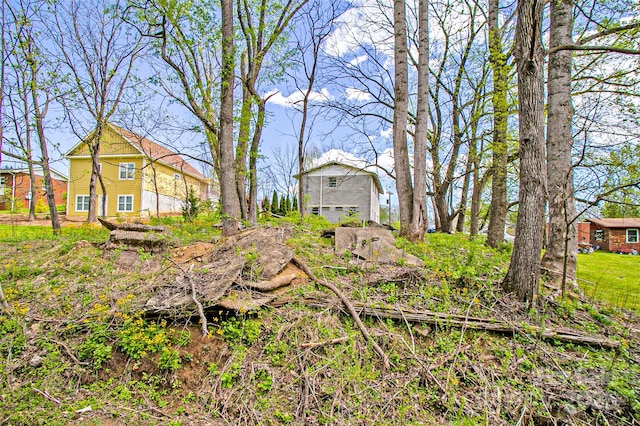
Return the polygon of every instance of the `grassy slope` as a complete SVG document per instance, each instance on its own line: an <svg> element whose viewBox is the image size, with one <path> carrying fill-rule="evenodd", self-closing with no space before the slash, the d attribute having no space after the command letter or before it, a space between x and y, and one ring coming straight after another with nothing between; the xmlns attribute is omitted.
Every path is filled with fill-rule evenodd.
<svg viewBox="0 0 640 426"><path fill-rule="evenodd" d="M333 254L328 240L315 236L322 223L314 223L298 229L289 245L323 278L335 283L353 300L504 319L523 326L513 337L450 327L445 322L436 326L411 325L403 321L364 319L367 326L393 362L391 370L385 372L378 357L364 341L351 320L336 309L312 309L294 298L333 296L310 284L301 284L290 291L291 304L241 316L210 316L210 336L202 337L197 323L140 317L137 313L149 287L171 280L167 258L138 251L139 263L123 265L120 250L106 254L92 243L106 240L106 231L82 227L67 230L57 239L33 229L18 229L22 242L13 228L9 234L0 233L0 282L14 311L0 316L0 424L174 424L487 424L542 423L566 417L565 411L576 410L572 424L625 424L640 412L637 320L612 309L601 309L576 301L555 301L542 297L539 311L529 313L495 286L504 273L508 250L493 252L458 235L429 235L426 245L398 244L425 260L425 269L416 270L399 265L374 265ZM545 326L569 326L585 332L603 334L622 342L619 352L541 340L526 331L526 323ZM210 241L216 231L206 222L176 226L174 236L181 241ZM90 406L92 411L75 413Z"/></svg>
<svg viewBox="0 0 640 426"><path fill-rule="evenodd" d="M591 254L578 254L578 272L579 283L586 296L595 300L603 301L640 312L640 256L622 255L598 251Z"/></svg>

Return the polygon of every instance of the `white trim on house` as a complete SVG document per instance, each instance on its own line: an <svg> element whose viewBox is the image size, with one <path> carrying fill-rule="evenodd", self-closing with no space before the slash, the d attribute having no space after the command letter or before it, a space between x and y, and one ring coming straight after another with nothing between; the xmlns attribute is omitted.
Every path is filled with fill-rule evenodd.
<svg viewBox="0 0 640 426"><path fill-rule="evenodd" d="M118 180L135 180L135 162L120 162L118 166Z"/></svg>
<svg viewBox="0 0 640 426"><path fill-rule="evenodd" d="M625 242L634 244L640 242L640 238L639 231L637 228L629 228L627 229L626 230L626 235ZM630 237L630 231L635 234L635 235L631 241Z"/></svg>
<svg viewBox="0 0 640 426"><path fill-rule="evenodd" d="M118 194L117 197L117 212L124 213L129 213L134 211L134 203L135 199L133 194ZM121 209L121 198L125 198L124 202L122 204L124 205L124 209ZM127 198L130 197L130 207L131 208L127 209L129 203L127 202L126 198Z"/></svg>
<svg viewBox="0 0 640 426"><path fill-rule="evenodd" d="M76 199L74 205L75 211L78 212L89 212L90 195L86 194L76 194ZM83 198L82 203L82 208L78 209L79 204L79 200L81 197ZM86 209L84 209L85 204L86 205Z"/></svg>

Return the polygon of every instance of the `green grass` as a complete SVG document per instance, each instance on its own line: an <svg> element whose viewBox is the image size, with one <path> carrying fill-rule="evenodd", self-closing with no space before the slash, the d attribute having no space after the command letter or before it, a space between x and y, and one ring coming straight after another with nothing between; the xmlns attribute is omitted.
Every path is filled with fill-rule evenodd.
<svg viewBox="0 0 640 426"><path fill-rule="evenodd" d="M600 301L604 301L613 305L630 309L640 312L640 256L622 255L605 252L595 252L591 254L578 254L577 272L579 284L587 297Z"/></svg>
<svg viewBox="0 0 640 426"><path fill-rule="evenodd" d="M0 242L10 242L63 239L70 241L75 241L83 239L92 242L104 242L108 237L109 231L104 228L95 226L62 227L61 236L55 236L50 226L28 226L4 224L0 224Z"/></svg>

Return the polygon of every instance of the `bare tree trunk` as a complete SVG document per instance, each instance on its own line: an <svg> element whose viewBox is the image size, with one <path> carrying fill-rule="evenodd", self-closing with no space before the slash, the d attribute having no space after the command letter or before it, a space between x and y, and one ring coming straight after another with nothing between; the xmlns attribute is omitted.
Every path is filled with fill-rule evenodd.
<svg viewBox="0 0 640 426"><path fill-rule="evenodd" d="M42 118L44 114L40 111L34 91L34 104L36 124L36 128L40 145L42 158L40 164L43 171L43 177L45 182L46 194L49 209L52 228L54 234L59 235L61 231L61 226L55 202L55 197L54 190L49 163L50 163L48 152L47 142L45 136Z"/></svg>
<svg viewBox="0 0 640 426"><path fill-rule="evenodd" d="M419 37L418 56L418 92L414 144L414 182L411 220L407 235L411 241L422 241L427 226L426 203L426 154L429 89L428 85L429 69L428 4L428 0L419 0L418 5L419 9L418 16Z"/></svg>
<svg viewBox="0 0 640 426"><path fill-rule="evenodd" d="M572 147L572 128L573 108L571 102L571 80L572 54L570 50L555 50L549 55L548 88L547 146L547 164L549 223L549 233L548 244L542 262L544 267L550 272L550 276L557 281L563 276L563 265L566 257L566 275L570 280L575 278L577 254L577 232L575 223L576 213L574 197L571 151ZM566 46L572 44L572 2L565 0L551 1L550 49L560 46Z"/></svg>
<svg viewBox="0 0 640 426"><path fill-rule="evenodd" d="M222 77L219 140L220 172L220 184L222 204L222 236L230 236L239 232L240 205L236 190L233 142L233 107L234 67L233 22L233 0L221 0L222 52Z"/></svg>
<svg viewBox="0 0 640 426"><path fill-rule="evenodd" d="M249 155L249 221L252 226L257 225L257 216L258 204L257 195L258 191L257 174L257 168L258 150L265 119L265 100L260 99L257 101L258 105L258 113L256 122L256 126L251 145Z"/></svg>
<svg viewBox="0 0 640 426"><path fill-rule="evenodd" d="M490 214L487 235L487 245L495 247L504 240L505 225L508 208L507 197L507 129L508 107L507 98L509 67L507 63L507 55L503 52L502 39L502 30L499 26L499 0L489 0L488 22L489 34L489 61L493 71L493 94L492 98L493 112L493 137L492 150L493 154Z"/></svg>
<svg viewBox="0 0 640 426"><path fill-rule="evenodd" d="M28 62L30 73L30 79L29 81L32 100L32 105L37 134L41 151L41 160L40 164L42 168L45 185L47 191L46 195L48 203L53 233L58 236L61 231L61 227L55 203L55 195L53 191L53 187L49 163L50 163L48 152L47 141L45 136L43 120L49 110L48 97L42 106L38 96L39 86L38 71L38 64L33 56L29 56ZM29 43L33 43L33 39L29 38ZM32 45L29 45L28 49L31 49ZM34 194L32 194L32 201L34 198Z"/></svg>
<svg viewBox="0 0 640 426"><path fill-rule="evenodd" d="M480 203L481 196L483 185L479 176L479 171L477 165L472 172L473 189L472 190L470 211L469 218L469 232L471 236L476 236L479 232L479 225Z"/></svg>
<svg viewBox="0 0 640 426"><path fill-rule="evenodd" d="M29 161L28 166L30 184L29 187L30 192L29 197L29 206L28 221L35 221L35 204L37 200L37 193L36 176L33 163Z"/></svg>
<svg viewBox="0 0 640 426"><path fill-rule="evenodd" d="M92 169L90 178L89 191L89 206L87 216L87 223L93 223L97 222L97 185L99 170L99 151L96 151L94 147L90 147L90 149L92 160Z"/></svg>
<svg viewBox="0 0 640 426"><path fill-rule="evenodd" d="M413 192L412 188L407 143L408 94L407 34L406 27L406 13L404 0L394 0L394 58L395 66L394 99L393 138L394 161L396 177L396 188L398 196L400 223L400 235L407 235L411 221L412 211Z"/></svg>
<svg viewBox="0 0 640 426"><path fill-rule="evenodd" d="M248 214L246 194L247 168L247 155L249 147L249 142L251 122L251 112L253 100L252 96L247 85L253 83L245 83L242 87L242 102L237 141L236 145L235 164L235 169L236 189L240 207L241 219L248 220ZM243 80L249 80L249 77L243 75ZM245 69L244 64L240 69Z"/></svg>
<svg viewBox="0 0 640 426"><path fill-rule="evenodd" d="M466 218L466 214L470 184L472 167L471 162L471 158L468 158L462 185L460 202L457 213L456 232L460 233L464 232L464 226Z"/></svg>
<svg viewBox="0 0 640 426"><path fill-rule="evenodd" d="M518 17L516 27L514 55L517 63L518 79L520 166L519 208L514 247L508 272L502 284L505 291L514 292L519 300L533 304L537 293L539 284L544 223L544 199L545 191L543 113L543 51L541 41L543 0L519 0L517 7Z"/></svg>

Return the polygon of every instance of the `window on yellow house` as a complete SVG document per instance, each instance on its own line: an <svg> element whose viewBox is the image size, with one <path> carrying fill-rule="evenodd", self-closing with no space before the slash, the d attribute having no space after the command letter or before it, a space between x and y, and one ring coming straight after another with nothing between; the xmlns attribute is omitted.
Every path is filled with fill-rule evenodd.
<svg viewBox="0 0 640 426"><path fill-rule="evenodd" d="M135 176L135 163L120 163L119 166L119 179L122 180L133 180Z"/></svg>
<svg viewBox="0 0 640 426"><path fill-rule="evenodd" d="M76 205L75 210L78 212L88 212L89 208L90 195L77 195L76 198Z"/></svg>
<svg viewBox="0 0 640 426"><path fill-rule="evenodd" d="M132 212L133 210L133 195L118 195L118 200L117 211L120 212Z"/></svg>

